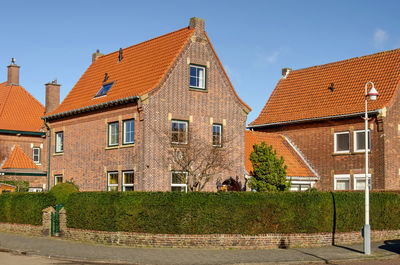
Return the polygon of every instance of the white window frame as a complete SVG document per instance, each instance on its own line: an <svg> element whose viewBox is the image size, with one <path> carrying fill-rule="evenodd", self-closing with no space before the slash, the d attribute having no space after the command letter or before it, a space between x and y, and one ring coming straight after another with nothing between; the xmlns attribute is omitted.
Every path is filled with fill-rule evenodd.
<svg viewBox="0 0 400 265"><path fill-rule="evenodd" d="M223 128L221 124L213 124L212 129L212 140L213 146L218 147L222 147L222 140ZM219 140L219 144L214 144L214 127L219 127L220 129Z"/></svg>
<svg viewBox="0 0 400 265"><path fill-rule="evenodd" d="M60 131L55 133L55 153L63 153L64 150L63 149L64 143L63 145L64 132L62 131ZM61 134L61 138L60 136Z"/></svg>
<svg viewBox="0 0 400 265"><path fill-rule="evenodd" d="M351 143L350 136L350 132L348 131L344 131L346 132L340 132L334 133L334 153L338 154L343 153L350 153ZM341 135L343 134L347 134L349 139L349 148L350 149L346 150L341 151L337 150L337 135Z"/></svg>
<svg viewBox="0 0 400 265"><path fill-rule="evenodd" d="M184 187L185 189L186 194L187 192L187 184L188 172L182 171L171 171L171 179L170 177L171 183L171 189L172 191L172 187ZM172 175L175 173L184 173L186 176L186 180L184 184L177 184L172 182Z"/></svg>
<svg viewBox="0 0 400 265"><path fill-rule="evenodd" d="M28 191L29 192L43 192L43 189L42 188L34 187L30 187Z"/></svg>
<svg viewBox="0 0 400 265"><path fill-rule="evenodd" d="M189 122L187 121L175 120L171 120L171 143L174 144L187 144L188 142L188 136L189 126ZM173 123L181 124L185 124L186 125L185 136L185 142L178 142L180 141L176 142L172 141L173 127ZM178 139L179 141L179 136Z"/></svg>
<svg viewBox="0 0 400 265"><path fill-rule="evenodd" d="M32 159L34 163L39 165L40 164L41 152L41 148L39 147L33 147L32 150L33 154L32 152ZM35 155L35 151L39 152ZM37 156L37 159L35 159L35 156Z"/></svg>
<svg viewBox="0 0 400 265"><path fill-rule="evenodd" d="M351 174L336 174L338 175L334 175L334 190L338 190L337 187L337 181L340 180L347 180L349 183L349 189L347 190L351 190L350 175ZM340 191L342 191L341 189ZM343 191L345 191L344 189Z"/></svg>
<svg viewBox="0 0 400 265"><path fill-rule="evenodd" d="M111 172L107 172L107 191L110 191L110 187L117 187L116 191L118 191L119 185L119 175L118 171L109 171ZM116 174L117 176L117 184L110 184L110 175L112 174Z"/></svg>
<svg viewBox="0 0 400 265"><path fill-rule="evenodd" d="M189 84L191 88L200 89L205 90L206 88L206 68L205 66L190 64L189 73ZM203 69L204 75L203 77L199 76L201 75L191 76L191 68L199 69ZM190 84L190 79L193 77L199 80L199 84L198 86L194 86ZM197 71L196 72L197 74Z"/></svg>
<svg viewBox="0 0 400 265"><path fill-rule="evenodd" d="M135 121L134 119L130 119L128 120L124 120L123 123L123 144L125 145L130 144L134 144L135 130ZM133 132L132 130L133 137L132 141L129 141L129 143L126 139L127 133L127 128L126 124L129 122L132 122L133 126Z"/></svg>
<svg viewBox="0 0 400 265"><path fill-rule="evenodd" d="M365 190L365 187L364 187L361 189L356 189L358 180L362 180L365 181L365 174L354 174L353 177L354 183L353 181L354 185L354 190ZM372 184L371 174L368 174L369 189L371 190Z"/></svg>
<svg viewBox="0 0 400 265"><path fill-rule="evenodd" d="M133 187L133 191L134 189L134 182L131 184L125 184L125 175L126 173L130 173L133 174L133 178L134 178L134 171L132 170L128 171L130 170L126 171L123 171L122 174L122 191L126 191L125 188L128 187Z"/></svg>
<svg viewBox="0 0 400 265"><path fill-rule="evenodd" d="M357 136L356 138L357 133L365 133L365 130L357 130L353 132L354 146L354 152L365 152L365 148L363 149L357 149ZM368 149L368 152L372 151L371 150L372 145L371 138L371 130L368 129L368 134L369 138L368 140L369 142L365 144L366 146L370 145ZM364 136L365 138L365 135Z"/></svg>
<svg viewBox="0 0 400 265"><path fill-rule="evenodd" d="M108 140L107 145L110 146L118 146L119 144L119 122L117 121L115 122L109 122L108 125ZM112 142L112 129L114 126L115 124L117 129L116 135L117 133L116 142L114 142L116 143Z"/></svg>
<svg viewBox="0 0 400 265"><path fill-rule="evenodd" d="M56 174L58 175L54 175L54 186L58 184L59 183L63 183L63 175L61 174ZM61 182L58 181L57 178L61 178Z"/></svg>
<svg viewBox="0 0 400 265"><path fill-rule="evenodd" d="M310 187L309 189L310 189L314 187L315 181L305 181L293 180L292 179L291 184L298 185L300 185L300 189L302 185L303 186L307 186L306 185ZM291 186L290 191L293 192L299 191L300 190L294 190ZM308 189L302 189L300 191L307 191Z"/></svg>

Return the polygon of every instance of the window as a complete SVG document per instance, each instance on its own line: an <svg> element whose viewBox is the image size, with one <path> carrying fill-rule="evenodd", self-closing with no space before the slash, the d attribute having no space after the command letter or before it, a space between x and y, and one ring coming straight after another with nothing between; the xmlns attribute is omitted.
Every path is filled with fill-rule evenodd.
<svg viewBox="0 0 400 265"><path fill-rule="evenodd" d="M108 146L117 146L119 143L119 122L113 122L108 124Z"/></svg>
<svg viewBox="0 0 400 265"><path fill-rule="evenodd" d="M206 70L204 66L192 65L190 65L190 87L193 88L201 89L205 89Z"/></svg>
<svg viewBox="0 0 400 265"><path fill-rule="evenodd" d="M350 151L350 133L348 132L340 132L334 134L334 153L349 153Z"/></svg>
<svg viewBox="0 0 400 265"><path fill-rule="evenodd" d="M365 153L365 130L360 130L358 131L354 131L354 152L360 152L364 151ZM368 131L368 151L370 151L371 145L371 133L369 129Z"/></svg>
<svg viewBox="0 0 400 265"><path fill-rule="evenodd" d="M350 175L348 174L342 174L338 175L334 175L334 190L350 190Z"/></svg>
<svg viewBox="0 0 400 265"><path fill-rule="evenodd" d="M292 183L291 186L290 191L306 191L310 189L311 188L311 184L297 183Z"/></svg>
<svg viewBox="0 0 400 265"><path fill-rule="evenodd" d="M134 189L134 172L132 171L124 171L123 174L123 188L122 186L123 191L133 191Z"/></svg>
<svg viewBox="0 0 400 265"><path fill-rule="evenodd" d="M55 152L58 153L62 153L63 151L63 132L61 131L56 133L56 137L55 142L56 140L55 147Z"/></svg>
<svg viewBox="0 0 400 265"><path fill-rule="evenodd" d="M127 120L123 122L123 144L133 144L134 142L134 121L133 119L131 120Z"/></svg>
<svg viewBox="0 0 400 265"><path fill-rule="evenodd" d="M56 185L60 183L63 183L63 175L55 175L54 180L54 185Z"/></svg>
<svg viewBox="0 0 400 265"><path fill-rule="evenodd" d="M171 143L176 144L187 144L188 128L188 122L186 121L182 121L172 120L172 126L171 139Z"/></svg>
<svg viewBox="0 0 400 265"><path fill-rule="evenodd" d="M179 171L172 171L171 174L171 191L174 191L187 192L187 178L188 174L187 172Z"/></svg>
<svg viewBox="0 0 400 265"><path fill-rule="evenodd" d="M107 95L108 92L114 83L112 82L110 83L103 84L102 88L99 90L95 96L96 97L100 97L106 95Z"/></svg>
<svg viewBox="0 0 400 265"><path fill-rule="evenodd" d="M40 164L40 148L36 147L34 147L33 150L33 162L37 164Z"/></svg>
<svg viewBox="0 0 400 265"><path fill-rule="evenodd" d="M222 145L222 125L218 124L213 124L213 135L212 133L213 146L221 147Z"/></svg>
<svg viewBox="0 0 400 265"><path fill-rule="evenodd" d="M365 174L354 174L354 189L357 190L365 190ZM371 176L369 173L368 177L369 181L369 187L371 190Z"/></svg>
<svg viewBox="0 0 400 265"><path fill-rule="evenodd" d="M118 172L108 172L108 183L107 190L110 191L118 191Z"/></svg>

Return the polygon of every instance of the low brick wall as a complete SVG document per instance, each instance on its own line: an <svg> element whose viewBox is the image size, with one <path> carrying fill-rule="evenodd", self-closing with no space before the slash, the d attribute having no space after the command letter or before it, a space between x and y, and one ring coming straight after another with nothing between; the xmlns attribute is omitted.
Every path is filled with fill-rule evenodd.
<svg viewBox="0 0 400 265"><path fill-rule="evenodd" d="M9 232L17 234L27 235L34 236L43 236L42 227L43 226L39 226L24 224L2 223L0 223L0 232Z"/></svg>
<svg viewBox="0 0 400 265"><path fill-rule="evenodd" d="M252 235L226 234L194 235L168 234L155 234L122 232L112 232L85 230L68 228L64 235L66 239L81 241L117 245L140 247L166 247L189 248L222 248L253 249L269 249L299 247L312 247L333 245L332 233L296 234L274 234ZM361 236L361 231L353 232L336 233L334 243L337 244L345 244L360 243L364 240ZM393 240L400 238L400 230L392 231L372 231L371 236L372 241Z"/></svg>

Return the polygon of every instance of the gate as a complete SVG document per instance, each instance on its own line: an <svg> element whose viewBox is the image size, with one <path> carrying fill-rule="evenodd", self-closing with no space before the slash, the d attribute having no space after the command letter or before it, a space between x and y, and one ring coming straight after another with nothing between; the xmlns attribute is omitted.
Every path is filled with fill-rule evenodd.
<svg viewBox="0 0 400 265"><path fill-rule="evenodd" d="M59 212L63 207L63 205L61 204L59 204L55 206L55 212L52 212L51 215L51 236L59 236L60 228Z"/></svg>

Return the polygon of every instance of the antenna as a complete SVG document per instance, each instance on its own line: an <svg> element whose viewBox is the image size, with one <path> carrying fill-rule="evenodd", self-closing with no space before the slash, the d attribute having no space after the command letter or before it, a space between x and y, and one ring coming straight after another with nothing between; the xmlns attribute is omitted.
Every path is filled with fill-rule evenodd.
<svg viewBox="0 0 400 265"><path fill-rule="evenodd" d="M123 57L123 53L122 55L123 51L121 47L119 50L119 53L118 62L122 61Z"/></svg>
<svg viewBox="0 0 400 265"><path fill-rule="evenodd" d="M15 65L15 60L16 62L15 58L11 58L11 64L14 65Z"/></svg>
<svg viewBox="0 0 400 265"><path fill-rule="evenodd" d="M109 78L108 73L105 73L103 83L107 81Z"/></svg>

